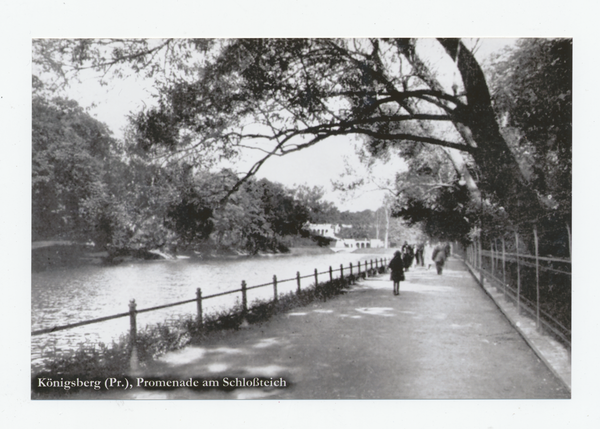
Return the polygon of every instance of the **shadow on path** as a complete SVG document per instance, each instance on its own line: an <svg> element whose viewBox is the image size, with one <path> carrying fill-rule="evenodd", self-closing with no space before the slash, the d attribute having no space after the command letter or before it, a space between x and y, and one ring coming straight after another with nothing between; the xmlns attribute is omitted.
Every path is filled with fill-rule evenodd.
<svg viewBox="0 0 600 429"><path fill-rule="evenodd" d="M203 389L152 390L140 388L117 394L119 398L200 399L479 399L569 398L569 392L537 357L467 272L462 262L451 260L441 277L433 269L415 268L408 271L399 296L393 296L389 274L359 282L346 294L326 302L318 302L276 316L268 322L212 339L201 346L190 347L165 355L140 377L171 379L195 379L210 382L213 386ZM236 376L239 380L260 377L267 380L285 380L286 387L230 387Z"/></svg>

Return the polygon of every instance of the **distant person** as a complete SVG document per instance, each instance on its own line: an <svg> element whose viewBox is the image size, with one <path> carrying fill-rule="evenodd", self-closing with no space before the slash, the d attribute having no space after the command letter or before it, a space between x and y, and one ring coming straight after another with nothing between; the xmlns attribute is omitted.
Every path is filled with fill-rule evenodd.
<svg viewBox="0 0 600 429"><path fill-rule="evenodd" d="M404 270L407 271L411 266L413 262L414 258L414 251L412 246L410 245L405 241L404 244L401 249L402 251L402 255Z"/></svg>
<svg viewBox="0 0 600 429"><path fill-rule="evenodd" d="M433 252L434 248L433 247L429 241L428 240L425 244L424 248L424 252L423 256L424 262L427 268L428 271L432 265L433 259Z"/></svg>
<svg viewBox="0 0 600 429"><path fill-rule="evenodd" d="M404 272L404 268L403 264L402 255L400 251L396 251L393 257L388 266L391 271L391 279L393 282L393 295L400 295L400 282L405 280Z"/></svg>
<svg viewBox="0 0 600 429"><path fill-rule="evenodd" d="M416 260L416 265L419 266L423 267L424 265L424 259L423 261L424 253L424 249L425 245L423 242L419 242L416 248L415 256Z"/></svg>
<svg viewBox="0 0 600 429"><path fill-rule="evenodd" d="M452 253L452 247L450 243L446 243L445 248L446 254L446 258L450 257Z"/></svg>
<svg viewBox="0 0 600 429"><path fill-rule="evenodd" d="M438 244L433 251L432 260L435 262L438 276L439 275L443 274L442 273L446 258L447 258L446 251L446 246L441 244Z"/></svg>

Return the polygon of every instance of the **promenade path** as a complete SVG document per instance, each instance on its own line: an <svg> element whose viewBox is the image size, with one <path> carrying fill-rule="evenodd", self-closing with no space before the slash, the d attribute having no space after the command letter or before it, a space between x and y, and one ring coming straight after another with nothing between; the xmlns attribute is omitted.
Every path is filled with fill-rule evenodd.
<svg viewBox="0 0 600 429"><path fill-rule="evenodd" d="M423 268L411 269L402 283L400 296L393 296L389 274L361 281L345 294L324 302L316 302L276 316L265 323L248 327L166 355L138 376L147 378L214 380L221 388L156 390L137 387L126 391L112 391L106 398L133 399L494 399L569 398L571 393L537 356L468 272L462 261L450 259L442 276ZM260 387L222 389L224 377L250 380L255 377L286 381L286 388Z"/></svg>

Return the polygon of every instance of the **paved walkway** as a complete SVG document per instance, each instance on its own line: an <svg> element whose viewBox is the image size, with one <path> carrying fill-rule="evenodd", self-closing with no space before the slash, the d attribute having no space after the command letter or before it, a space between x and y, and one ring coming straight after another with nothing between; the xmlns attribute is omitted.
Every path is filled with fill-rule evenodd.
<svg viewBox="0 0 600 429"><path fill-rule="evenodd" d="M111 392L106 398L144 399L485 399L570 398L570 391L537 356L488 295L475 281L461 261L450 260L442 276L435 275L435 270L413 269L406 274L407 281L401 283L401 296L393 296L388 274L353 285L348 293L326 302L318 302L278 315L267 322L213 339L203 344L168 354L138 377L147 379L206 381L213 386L202 389L181 388L169 390L144 389L136 386L132 390ZM234 383L237 376L239 384L259 376L265 381L285 379L286 387L252 387L224 388L226 383Z"/></svg>

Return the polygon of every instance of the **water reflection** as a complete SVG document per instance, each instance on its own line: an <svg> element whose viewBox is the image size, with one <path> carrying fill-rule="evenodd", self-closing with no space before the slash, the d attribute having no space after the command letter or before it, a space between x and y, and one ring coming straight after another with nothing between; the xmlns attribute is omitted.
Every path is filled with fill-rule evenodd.
<svg viewBox="0 0 600 429"><path fill-rule="evenodd" d="M313 274L315 267L321 272L344 265L384 257L380 255L369 255L349 253L304 256L294 256L282 255L231 260L204 260L190 259L132 262L110 267L87 266L32 273L32 330L66 324L126 312L130 299L135 299L139 309L190 299L196 297L196 288L201 287L203 296L239 288L243 279L250 286L270 282L275 274L278 278L278 292L282 294L296 289L295 277L298 270L302 276ZM73 349L83 342L94 343L100 341L109 343L128 331L128 317L44 335L32 337L32 350L33 358L39 357L41 351ZM138 327L161 322L169 318L195 313L195 302L181 306L138 315ZM227 308L240 301L239 293L209 300L204 303L205 314ZM248 300L272 298L273 290L270 286L249 291ZM302 280L302 284L308 287L314 281L312 277ZM328 279L328 275L323 275L322 280ZM284 282L287 278L295 281Z"/></svg>

